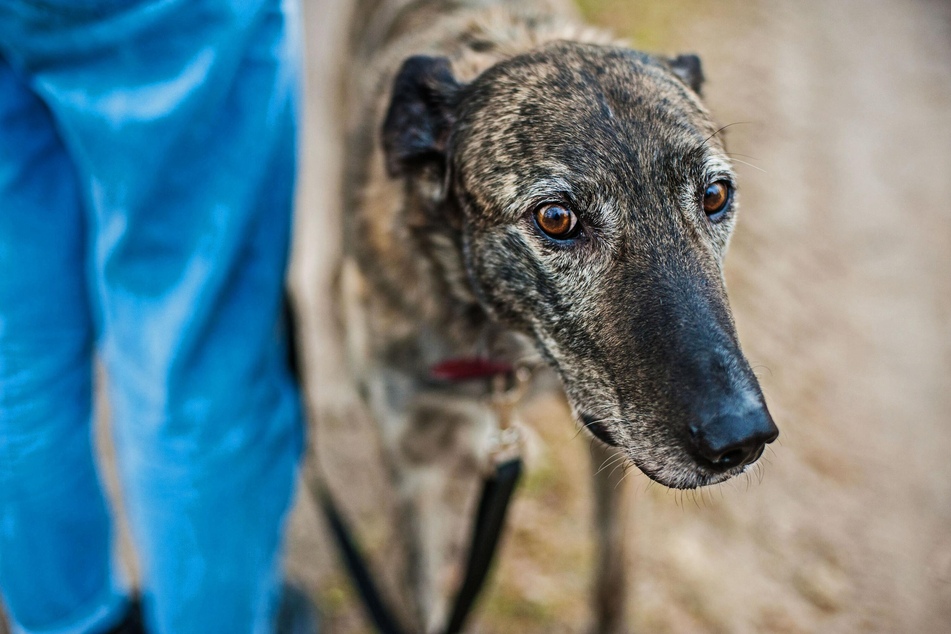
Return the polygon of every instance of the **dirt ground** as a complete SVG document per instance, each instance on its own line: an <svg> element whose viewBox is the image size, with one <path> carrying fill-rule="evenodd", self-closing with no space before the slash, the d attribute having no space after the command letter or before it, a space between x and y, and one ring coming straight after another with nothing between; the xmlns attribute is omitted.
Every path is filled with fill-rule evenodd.
<svg viewBox="0 0 951 634"><path fill-rule="evenodd" d="M742 220L729 252L727 279L743 345L760 379L783 436L754 476L695 494L671 493L632 470L626 482L626 512L631 576L629 618L633 631L648 633L951 632L951 3L941 0L804 0L800 1L584 0L581 6L589 19L631 39L635 47L663 53L698 52L705 63L707 101L726 131L741 179ZM579 435L559 400L530 403L528 416L545 444L512 509L510 531L473 631L492 633L581 632L589 626L588 581L592 556L587 438ZM307 125L293 281L304 312L311 405L318 415L351 402L327 327L326 274L337 248L340 144L336 68L348 0L306 0L308 63ZM345 416L346 424L317 426L318 451L331 481L379 562L387 559L384 482L367 422ZM289 573L312 593L325 613L326 632L346 634L369 631L310 500L302 493L293 517L287 560Z"/></svg>
<svg viewBox="0 0 951 634"><path fill-rule="evenodd" d="M697 51L705 63L707 102L727 130L727 142L739 165L742 201L741 221L728 256L728 283L743 345L763 385L783 437L754 476L693 495L671 493L633 472L627 479L626 515L631 575L630 622L637 632L951 632L951 228L951 4L937 0L671 1L584 0L582 7L589 19L631 39L636 47L666 53ZM559 401L533 402L528 413L546 446L513 507L511 531L474 631L490 632L580 632L588 626L588 576L592 556L587 439L578 435ZM321 328L327 317L322 286L334 246L339 144L333 72L345 3L320 0L308 5L309 114L295 274L311 331L308 359L321 395L341 395L337 360ZM370 543L379 550L386 531L378 511L382 479L366 424L356 419L347 426L321 426L317 445L333 483ZM288 567L319 597L331 633L368 631L308 500L302 499L294 520Z"/></svg>

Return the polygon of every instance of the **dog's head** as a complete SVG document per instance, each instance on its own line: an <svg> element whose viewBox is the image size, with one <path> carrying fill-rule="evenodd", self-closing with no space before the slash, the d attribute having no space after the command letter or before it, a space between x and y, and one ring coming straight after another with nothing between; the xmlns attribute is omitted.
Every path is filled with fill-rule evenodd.
<svg viewBox="0 0 951 634"><path fill-rule="evenodd" d="M405 179L430 221L454 230L460 262L476 299L496 319L530 336L561 378L576 416L599 440L623 448L635 464L652 479L671 487L690 488L718 482L744 471L778 435L757 382L739 346L724 286L721 261L736 218L735 174L698 95L702 76L698 59L690 55L666 60L624 49L559 42L498 63L467 84L457 82L445 58L413 57L405 62L397 78L383 130L383 142L389 173Z"/></svg>

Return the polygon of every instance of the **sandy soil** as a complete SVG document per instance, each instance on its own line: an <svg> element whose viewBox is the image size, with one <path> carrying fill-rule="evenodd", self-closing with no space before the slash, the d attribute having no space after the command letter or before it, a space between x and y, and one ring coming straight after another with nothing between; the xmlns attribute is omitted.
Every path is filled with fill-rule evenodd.
<svg viewBox="0 0 951 634"><path fill-rule="evenodd" d="M794 3L586 0L582 7L592 21L610 26L641 48L668 53L697 51L706 63L708 103L727 130L727 142L740 167L743 213L728 259L728 281L741 337L784 435L755 476L693 495L669 493L635 472L628 479L626 510L632 576L630 621L637 632L951 632L951 202L951 6L928 0L810 0ZM490 632L578 632L589 619L586 597L591 551L587 440L577 436L560 402L533 403L528 412L546 445L515 505L510 536L476 630ZM309 306L309 326L317 329L326 318L320 287L335 235L333 172L337 155L332 54L339 43L340 2L309 4L310 118L295 279ZM332 480L372 544L385 543L385 522L377 511L383 478L373 464L373 442L362 421L320 429L319 446ZM305 499L295 521L288 566L317 592L334 633L368 630ZM310 363L322 394L339 394L333 357L312 332Z"/></svg>

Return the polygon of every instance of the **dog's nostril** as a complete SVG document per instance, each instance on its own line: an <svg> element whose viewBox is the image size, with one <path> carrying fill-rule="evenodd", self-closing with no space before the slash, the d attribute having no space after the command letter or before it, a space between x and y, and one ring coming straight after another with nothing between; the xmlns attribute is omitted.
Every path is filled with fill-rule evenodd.
<svg viewBox="0 0 951 634"><path fill-rule="evenodd" d="M762 454L766 444L758 443L753 443L726 449L726 450L719 453L707 446L698 446L700 456L711 466L716 469L726 470L750 464L756 461Z"/></svg>
<svg viewBox="0 0 951 634"><path fill-rule="evenodd" d="M717 466L725 468L731 468L742 464L747 455L745 451L741 449L733 449L722 454L719 458L714 461Z"/></svg>

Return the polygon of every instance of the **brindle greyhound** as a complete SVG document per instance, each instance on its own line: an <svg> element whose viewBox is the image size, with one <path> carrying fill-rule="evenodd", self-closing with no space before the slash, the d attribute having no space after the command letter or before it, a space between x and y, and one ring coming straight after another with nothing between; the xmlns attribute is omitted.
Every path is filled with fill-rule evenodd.
<svg viewBox="0 0 951 634"><path fill-rule="evenodd" d="M417 629L429 632L442 628L454 586L464 533L447 518L460 517L488 458L497 416L487 400L488 380L437 381L431 369L449 361L484 359L496 364L540 363L555 371L578 421L605 445L596 463L618 451L653 480L676 489L717 484L746 470L778 435L757 382L739 347L725 291L721 261L736 219L736 176L699 93L703 74L695 55L666 59L634 51L585 26L551 2L367 0L356 8L349 109L353 116L346 189L344 255L338 280L338 303L354 378L377 424L399 496L408 548L408 581ZM599 631L620 629L624 591L613 479L596 475L601 554L596 590Z"/></svg>

